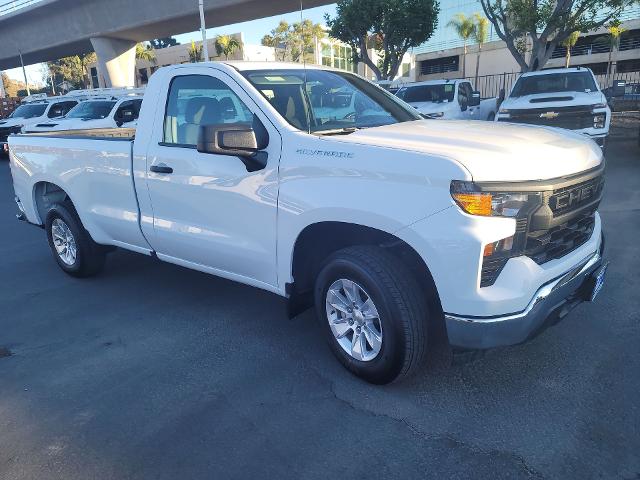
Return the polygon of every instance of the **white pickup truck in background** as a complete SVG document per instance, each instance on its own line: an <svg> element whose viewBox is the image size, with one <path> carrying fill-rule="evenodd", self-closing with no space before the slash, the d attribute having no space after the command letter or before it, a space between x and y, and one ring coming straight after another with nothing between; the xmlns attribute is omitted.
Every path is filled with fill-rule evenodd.
<svg viewBox="0 0 640 480"><path fill-rule="evenodd" d="M291 316L315 304L317 318L336 357L351 371L372 383L386 383L416 372L425 357L429 335L444 330L453 348L485 348L522 343L565 314L577 303L594 298L602 286L606 267L598 206L602 195L604 168L601 149L581 136L556 130L486 122L424 120L413 107L356 75L326 68L274 63L227 62L178 65L159 69L151 78L144 97L137 129L114 129L15 135L9 138L11 167L19 219L44 227L54 259L65 273L79 277L99 273L110 250L118 247L264 289L287 298ZM355 95L355 101L328 101L329 92ZM347 115L330 113L332 103L338 109L353 108Z"/></svg>
<svg viewBox="0 0 640 480"><path fill-rule="evenodd" d="M36 100L24 102L14 110L10 116L0 121L0 150L5 153L8 151L7 143L7 139L9 135L26 131L31 127L39 123L50 122L65 115L74 107L79 103L80 99L62 96L58 97L51 97L47 98L46 95Z"/></svg>
<svg viewBox="0 0 640 480"><path fill-rule="evenodd" d="M72 130L81 130L126 127L134 127L137 120L142 102L142 97L137 95L127 95L122 97L94 98L81 102L67 112L65 116L31 124L23 129L25 133Z"/></svg>
<svg viewBox="0 0 640 480"><path fill-rule="evenodd" d="M555 69L524 73L520 76L501 105L495 121L501 122L522 123L562 128L575 131L592 139L603 148L610 130L611 112L604 94L599 88L597 80L590 69L582 67Z"/></svg>
<svg viewBox="0 0 640 480"><path fill-rule="evenodd" d="M473 90L470 82L465 80L431 80L409 84L402 87L396 92L397 96L417 109L419 113L428 118L437 119L494 120L497 110L497 98L481 99L479 92Z"/></svg>

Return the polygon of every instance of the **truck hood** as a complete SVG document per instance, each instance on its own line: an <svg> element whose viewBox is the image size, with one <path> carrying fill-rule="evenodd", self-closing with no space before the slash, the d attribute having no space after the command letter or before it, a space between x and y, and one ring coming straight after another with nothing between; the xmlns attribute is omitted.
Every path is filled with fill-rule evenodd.
<svg viewBox="0 0 640 480"><path fill-rule="evenodd" d="M599 103L606 104L606 98L600 91L593 92L565 92L538 94L528 95L520 97L509 97L501 104L501 109L526 109L555 108L594 105Z"/></svg>
<svg viewBox="0 0 640 480"><path fill-rule="evenodd" d="M9 118L4 120L0 121L0 128L6 128L21 125L19 126L27 125L34 122L32 121L34 120L23 118Z"/></svg>
<svg viewBox="0 0 640 480"><path fill-rule="evenodd" d="M56 126L51 128L51 130L77 130L82 129L103 128L109 124L109 118L101 119L92 119L86 120L79 118L59 118L45 123L56 124Z"/></svg>
<svg viewBox="0 0 640 480"><path fill-rule="evenodd" d="M518 181L545 180L570 175L596 167L603 161L600 148L592 141L579 134L568 131L546 127L481 121L448 121L418 120L377 127L362 129L349 135L329 137L338 141L364 145L373 145L423 153L448 158L464 166L475 181Z"/></svg>

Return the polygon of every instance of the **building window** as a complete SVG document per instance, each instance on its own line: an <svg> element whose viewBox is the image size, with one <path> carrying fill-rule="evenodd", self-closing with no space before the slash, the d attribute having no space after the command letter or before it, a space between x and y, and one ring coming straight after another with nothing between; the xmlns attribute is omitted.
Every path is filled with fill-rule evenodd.
<svg viewBox="0 0 640 480"><path fill-rule="evenodd" d="M138 70L139 80L141 85L146 85L148 82L148 78L147 69L145 68L141 68L139 69Z"/></svg>
<svg viewBox="0 0 640 480"><path fill-rule="evenodd" d="M448 72L455 72L459 70L459 55L453 56L445 57L421 61L420 70L421 74L424 75L436 74Z"/></svg>
<svg viewBox="0 0 640 480"><path fill-rule="evenodd" d="M617 73L622 73L635 72L640 70L640 59L632 59L628 60L617 61L616 70Z"/></svg>
<svg viewBox="0 0 640 480"><path fill-rule="evenodd" d="M635 30L630 30L626 32L622 33L621 38L620 36L619 50L622 51L640 48L640 28Z"/></svg>
<svg viewBox="0 0 640 480"><path fill-rule="evenodd" d="M323 43L321 51L321 61L322 65L328 66L344 70L355 72L357 71L357 67L353 64L352 57L352 50L350 46L338 44L329 44Z"/></svg>

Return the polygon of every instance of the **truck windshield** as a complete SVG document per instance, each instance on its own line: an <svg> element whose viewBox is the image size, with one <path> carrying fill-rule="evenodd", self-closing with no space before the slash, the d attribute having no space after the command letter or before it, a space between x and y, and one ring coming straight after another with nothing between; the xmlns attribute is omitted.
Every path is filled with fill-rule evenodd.
<svg viewBox="0 0 640 480"><path fill-rule="evenodd" d="M407 107L399 101L391 94L361 78L351 74L317 69L279 69L275 70L247 71L242 73L252 84L292 126L301 130L320 133L335 131L350 131L357 129L384 125L421 119L418 113Z"/></svg>
<svg viewBox="0 0 640 480"><path fill-rule="evenodd" d="M517 97L535 94L555 93L564 92L591 92L599 90L598 89L590 72L585 71L577 72L546 74L520 77L516 83L510 97Z"/></svg>
<svg viewBox="0 0 640 480"><path fill-rule="evenodd" d="M89 101L80 103L69 111L65 118L78 118L87 120L90 119L101 119L108 116L116 102L114 101Z"/></svg>
<svg viewBox="0 0 640 480"><path fill-rule="evenodd" d="M19 106L8 118L25 118L25 119L37 117L43 115L47 107L47 104L31 104Z"/></svg>
<svg viewBox="0 0 640 480"><path fill-rule="evenodd" d="M446 84L426 85L420 85L402 88L398 91L396 95L403 100L409 103L418 102L428 102L441 103L446 101L448 102L452 102L454 98L455 85L451 82Z"/></svg>

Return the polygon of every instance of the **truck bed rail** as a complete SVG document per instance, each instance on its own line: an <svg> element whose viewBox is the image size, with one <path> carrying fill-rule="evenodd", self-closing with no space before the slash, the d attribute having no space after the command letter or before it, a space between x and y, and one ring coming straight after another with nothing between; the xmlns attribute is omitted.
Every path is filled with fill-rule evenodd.
<svg viewBox="0 0 640 480"><path fill-rule="evenodd" d="M20 134L22 136L32 136L58 138L72 138L95 139L105 140L128 141L134 141L136 129L134 128L103 128L101 129L83 129L43 132L39 132Z"/></svg>

